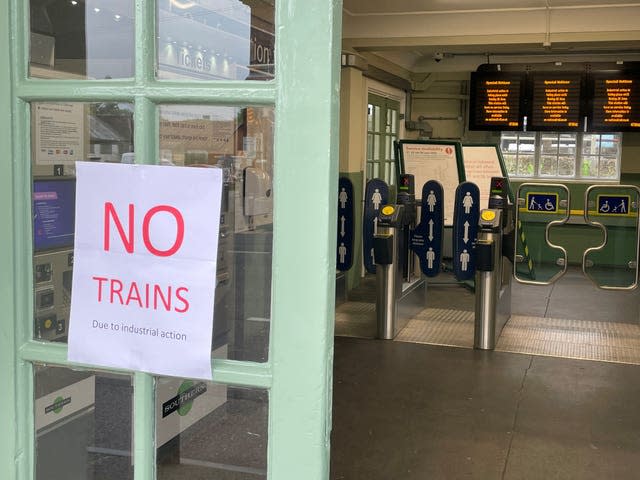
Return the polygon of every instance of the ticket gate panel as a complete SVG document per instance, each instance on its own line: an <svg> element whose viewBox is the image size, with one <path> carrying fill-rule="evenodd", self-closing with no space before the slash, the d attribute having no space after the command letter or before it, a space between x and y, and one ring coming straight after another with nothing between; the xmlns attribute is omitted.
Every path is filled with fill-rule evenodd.
<svg viewBox="0 0 640 480"><path fill-rule="evenodd" d="M602 242L598 245L586 249L583 254L582 265L583 272L598 288L617 290L632 290L638 285L638 239L639 227L638 206L640 198L640 188L630 185L593 185L586 190L584 200L584 220L587 225L600 229L602 236Z"/></svg>
<svg viewBox="0 0 640 480"><path fill-rule="evenodd" d="M554 244L550 238L550 232L554 227L566 224L570 216L570 191L565 185L548 183L543 184L529 183L522 183L517 192L515 250L516 261L513 266L514 277L519 283L538 285L547 285L554 282L566 273L567 267L567 252L562 246Z"/></svg>

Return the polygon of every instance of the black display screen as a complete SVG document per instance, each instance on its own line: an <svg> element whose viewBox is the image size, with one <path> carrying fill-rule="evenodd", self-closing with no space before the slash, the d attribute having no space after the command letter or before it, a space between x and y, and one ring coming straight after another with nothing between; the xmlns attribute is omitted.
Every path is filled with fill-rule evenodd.
<svg viewBox="0 0 640 480"><path fill-rule="evenodd" d="M581 128L582 113L581 109L582 77L581 73L534 73L531 77L531 105L528 129L534 131L547 130L576 131Z"/></svg>
<svg viewBox="0 0 640 480"><path fill-rule="evenodd" d="M470 112L469 130L522 130L524 82L525 74L495 72L472 72L471 79Z"/></svg>
<svg viewBox="0 0 640 480"><path fill-rule="evenodd" d="M591 105L589 131L640 131L640 73L630 73L618 72L616 73L593 73L591 86L593 94Z"/></svg>

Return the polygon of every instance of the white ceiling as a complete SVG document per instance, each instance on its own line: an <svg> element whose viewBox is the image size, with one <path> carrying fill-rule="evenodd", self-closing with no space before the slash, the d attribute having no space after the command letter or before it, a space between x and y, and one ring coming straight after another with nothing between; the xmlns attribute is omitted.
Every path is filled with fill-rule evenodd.
<svg viewBox="0 0 640 480"><path fill-rule="evenodd" d="M493 63L576 61L640 61L640 1L610 0L343 0L343 45L345 51L355 51L374 63L378 60L384 64L408 73L421 73L435 71L471 71L488 59ZM436 63L436 53L443 58Z"/></svg>

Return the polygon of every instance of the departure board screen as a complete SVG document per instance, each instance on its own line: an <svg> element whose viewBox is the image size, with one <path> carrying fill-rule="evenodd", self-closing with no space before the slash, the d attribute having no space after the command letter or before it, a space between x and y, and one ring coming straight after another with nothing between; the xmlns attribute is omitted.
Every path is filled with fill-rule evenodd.
<svg viewBox="0 0 640 480"><path fill-rule="evenodd" d="M582 75L578 73L534 73L531 79L531 109L528 129L533 131L544 130L579 130L581 126L581 103Z"/></svg>
<svg viewBox="0 0 640 480"><path fill-rule="evenodd" d="M626 73L620 72L615 74L609 73L594 73L592 77L592 86L593 96L589 130L594 131L640 131L640 73Z"/></svg>
<svg viewBox="0 0 640 480"><path fill-rule="evenodd" d="M522 130L522 114L525 75L521 74L494 72L472 72L471 79L470 111L469 130Z"/></svg>

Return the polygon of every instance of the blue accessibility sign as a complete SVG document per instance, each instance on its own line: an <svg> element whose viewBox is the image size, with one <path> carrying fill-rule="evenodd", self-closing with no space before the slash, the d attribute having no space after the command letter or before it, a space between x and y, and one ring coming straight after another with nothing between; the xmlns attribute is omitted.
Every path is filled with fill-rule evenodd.
<svg viewBox="0 0 640 480"><path fill-rule="evenodd" d="M475 265L475 256L473 253L473 246L477 239L480 208L480 194L479 187L475 184L471 182L462 182L456 189L454 204L453 237L453 268L455 277L459 281L469 280L474 277L476 268Z"/></svg>
<svg viewBox="0 0 640 480"><path fill-rule="evenodd" d="M352 182L347 177L340 177L338 191L338 216L336 264L339 271L347 271L353 266L354 223L354 191Z"/></svg>
<svg viewBox="0 0 640 480"><path fill-rule="evenodd" d="M442 184L435 180L430 180L424 184L422 189L420 222L412 232L410 238L410 247L416 254L420 261L420 266L424 275L428 277L434 277L439 273L442 256L442 244L444 224L444 217L443 213L444 203L444 190Z"/></svg>
<svg viewBox="0 0 640 480"><path fill-rule="evenodd" d="M558 193L540 192L528 192L526 196L526 209L528 212L539 213L558 213Z"/></svg>
<svg viewBox="0 0 640 480"><path fill-rule="evenodd" d="M632 198L628 195L598 195L597 198L598 209L597 213L601 215L629 215L629 206Z"/></svg>
<svg viewBox="0 0 640 480"><path fill-rule="evenodd" d="M363 223L363 255L364 265L367 272L372 273L376 272L374 252L374 236L377 232L378 215L381 207L387 204L389 199L389 187L382 179L373 179L368 181L365 190L365 197Z"/></svg>

